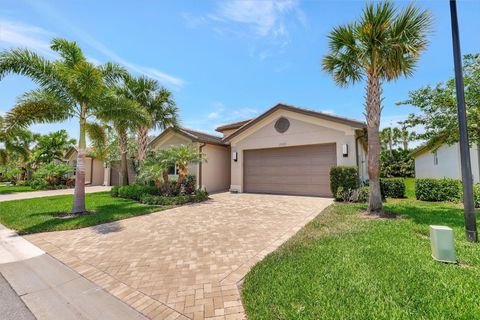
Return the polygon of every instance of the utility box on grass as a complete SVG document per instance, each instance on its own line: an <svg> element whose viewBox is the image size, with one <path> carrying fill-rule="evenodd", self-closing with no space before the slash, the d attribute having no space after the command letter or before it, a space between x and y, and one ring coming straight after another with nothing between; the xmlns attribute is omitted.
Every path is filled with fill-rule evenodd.
<svg viewBox="0 0 480 320"><path fill-rule="evenodd" d="M438 226L430 225L430 235L431 241L432 257L436 260L441 262L450 263L457 263L454 246L454 238L453 231L451 228L444 226Z"/></svg>

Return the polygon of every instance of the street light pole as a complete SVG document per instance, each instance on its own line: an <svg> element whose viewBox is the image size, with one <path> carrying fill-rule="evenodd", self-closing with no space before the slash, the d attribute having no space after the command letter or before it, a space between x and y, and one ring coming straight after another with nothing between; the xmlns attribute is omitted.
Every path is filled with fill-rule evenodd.
<svg viewBox="0 0 480 320"><path fill-rule="evenodd" d="M474 202L473 197L473 183L469 145L468 138L466 112L464 94L464 83L463 78L459 35L457 13L456 0L450 0L451 23L452 29L453 54L454 58L455 76L457 104L460 136L460 142L461 164L464 200L464 214L467 240L474 242L478 241Z"/></svg>

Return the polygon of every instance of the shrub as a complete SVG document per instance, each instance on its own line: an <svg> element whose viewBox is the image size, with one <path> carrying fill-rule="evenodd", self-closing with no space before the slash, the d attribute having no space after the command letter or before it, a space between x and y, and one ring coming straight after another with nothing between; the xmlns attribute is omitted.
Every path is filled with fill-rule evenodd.
<svg viewBox="0 0 480 320"><path fill-rule="evenodd" d="M369 194L369 190L368 186L364 186L354 189L348 189L344 190L341 186L337 189L337 200L345 202L358 203L364 203L368 201Z"/></svg>
<svg viewBox="0 0 480 320"><path fill-rule="evenodd" d="M145 194L141 197L140 201L145 204L152 205L179 205L194 202L199 202L204 201L208 199L208 192L201 190L197 190L194 194L173 196L164 196Z"/></svg>
<svg viewBox="0 0 480 320"><path fill-rule="evenodd" d="M425 178L416 178L415 181L415 193L417 200L430 201L449 201L456 202L462 199L462 185L460 180L458 179L445 178L441 179Z"/></svg>
<svg viewBox="0 0 480 320"><path fill-rule="evenodd" d="M32 180L30 184L33 189L58 189L67 188L66 182L70 178L66 177L74 171L72 166L68 164L64 163L56 163L52 162L38 169L33 175Z"/></svg>
<svg viewBox="0 0 480 320"><path fill-rule="evenodd" d="M196 186L196 176L192 174L187 174L184 179L182 183L182 192L185 194L191 194L195 192Z"/></svg>
<svg viewBox="0 0 480 320"><path fill-rule="evenodd" d="M358 171L356 167L335 166L337 167L331 167L330 172L330 189L333 195L336 199L340 199L337 196L338 187L342 187L342 190L352 190L357 189L359 181Z"/></svg>
<svg viewBox="0 0 480 320"><path fill-rule="evenodd" d="M394 198L404 198L405 196L405 180L401 178L394 178L390 179L381 179L381 185L382 191L385 197Z"/></svg>
<svg viewBox="0 0 480 320"><path fill-rule="evenodd" d="M111 191L112 196L116 196L122 198L130 199L139 201L144 194L154 195L158 195L158 191L156 187L154 186L134 184L135 185L132 185L120 186L113 191Z"/></svg>
<svg viewBox="0 0 480 320"><path fill-rule="evenodd" d="M476 208L480 208L480 184L475 184L474 187L474 198L475 206Z"/></svg>
<svg viewBox="0 0 480 320"><path fill-rule="evenodd" d="M386 178L395 177L414 177L414 160L411 156L411 151L407 150L399 149L397 150L382 150L380 157L380 168L381 176Z"/></svg>
<svg viewBox="0 0 480 320"><path fill-rule="evenodd" d="M113 186L110 191L111 196L114 197L119 197L119 191L118 193L120 186Z"/></svg>

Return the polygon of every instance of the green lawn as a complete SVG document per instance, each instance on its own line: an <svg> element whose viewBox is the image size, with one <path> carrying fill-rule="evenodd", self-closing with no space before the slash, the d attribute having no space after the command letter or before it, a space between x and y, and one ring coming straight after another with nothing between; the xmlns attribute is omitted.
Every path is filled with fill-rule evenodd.
<svg viewBox="0 0 480 320"><path fill-rule="evenodd" d="M144 205L132 200L111 197L108 192L102 192L98 193L91 193L86 195L87 210L95 212L95 214L68 218L64 218L54 217L59 213L67 213L71 210L73 203L73 195L67 195L1 202L0 203L0 223L8 227L16 230L22 234L61 230L74 229L85 227L122 219L171 208L171 206L154 206Z"/></svg>
<svg viewBox="0 0 480 320"><path fill-rule="evenodd" d="M386 210L401 214L405 218L388 220L363 218L359 213L365 209L365 205L335 204L327 209L278 250L256 265L246 277L243 289L244 305L249 319L480 319L479 285L480 273L480 244L472 244L465 240L462 208L458 204L421 202L412 198L412 181L408 180L407 188L408 199L388 200ZM461 263L457 265L438 263L431 258L430 243L428 236L430 224L448 225L454 229L457 255Z"/></svg>
<svg viewBox="0 0 480 320"><path fill-rule="evenodd" d="M0 195L10 194L15 193L23 192L36 191L29 186L12 186L0 185Z"/></svg>

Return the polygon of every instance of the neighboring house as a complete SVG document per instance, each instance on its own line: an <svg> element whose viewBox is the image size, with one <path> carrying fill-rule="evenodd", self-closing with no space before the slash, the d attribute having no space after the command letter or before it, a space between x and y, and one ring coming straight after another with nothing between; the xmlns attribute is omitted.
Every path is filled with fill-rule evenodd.
<svg viewBox="0 0 480 320"><path fill-rule="evenodd" d="M444 144L434 149L430 148L426 145L419 147L412 153L415 163L415 177L420 178L452 178L461 179L461 166L459 142L451 145ZM480 151L477 145L474 145L470 150L472 172L474 183L480 183L480 169L479 165L480 155Z"/></svg>
<svg viewBox="0 0 480 320"><path fill-rule="evenodd" d="M206 156L208 162L192 166L191 171L197 175L197 186L204 188L209 192L225 191L301 195L330 196L329 179L329 171L331 166L358 166L362 182L367 180L366 165L366 142L365 123L334 115L281 104L278 104L255 118L220 126L216 130L222 133L222 137L212 135L184 128L169 128L152 141L150 145L151 149L159 149L174 145L194 143Z"/></svg>
<svg viewBox="0 0 480 320"><path fill-rule="evenodd" d="M93 186L104 185L110 186L111 185L118 185L119 183L118 172L115 168L105 167L103 160L98 159L91 155L87 149L87 155L85 158L85 184ZM64 157L67 162L75 168L76 167L77 149L75 146L72 146L66 153Z"/></svg>

